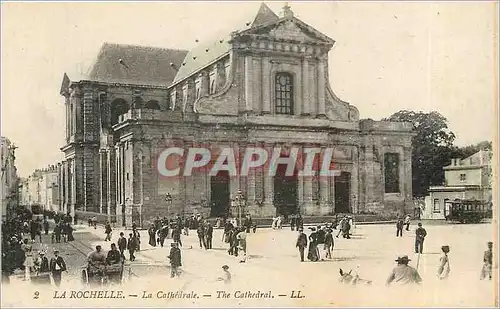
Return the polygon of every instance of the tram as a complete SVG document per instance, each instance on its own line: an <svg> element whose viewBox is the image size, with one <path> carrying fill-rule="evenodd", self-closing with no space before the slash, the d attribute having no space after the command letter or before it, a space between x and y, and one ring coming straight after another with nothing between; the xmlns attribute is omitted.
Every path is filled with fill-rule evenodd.
<svg viewBox="0 0 500 309"><path fill-rule="evenodd" d="M481 222L484 218L492 218L492 203L480 200L456 199L451 201L447 201L445 204L445 217L447 221L453 221L463 223L477 223Z"/></svg>

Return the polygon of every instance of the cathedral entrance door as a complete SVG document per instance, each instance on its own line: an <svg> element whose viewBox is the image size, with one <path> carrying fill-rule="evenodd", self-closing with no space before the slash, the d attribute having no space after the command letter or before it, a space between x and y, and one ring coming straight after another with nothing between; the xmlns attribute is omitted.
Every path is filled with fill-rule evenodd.
<svg viewBox="0 0 500 309"><path fill-rule="evenodd" d="M293 176L286 176L285 174L287 165L282 164L277 167L276 175L274 178L274 204L276 208L276 215L283 215L286 217L290 215L298 213L297 196L297 189L298 185L296 171Z"/></svg>
<svg viewBox="0 0 500 309"><path fill-rule="evenodd" d="M223 217L227 216L229 212L230 202L230 179L228 171L219 171L216 176L212 176L210 180L211 190L211 208L210 217Z"/></svg>
<svg viewBox="0 0 500 309"><path fill-rule="evenodd" d="M350 200L350 178L351 174L348 172L341 172L341 175L334 177L335 185L335 213L351 213Z"/></svg>

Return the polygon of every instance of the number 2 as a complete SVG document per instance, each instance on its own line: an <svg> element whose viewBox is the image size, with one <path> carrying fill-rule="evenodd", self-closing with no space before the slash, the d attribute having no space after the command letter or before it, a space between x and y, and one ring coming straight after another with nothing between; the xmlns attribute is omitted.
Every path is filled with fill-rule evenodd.
<svg viewBox="0 0 500 309"><path fill-rule="evenodd" d="M39 291L35 291L34 294L34 299L39 299L39 295L40 295Z"/></svg>

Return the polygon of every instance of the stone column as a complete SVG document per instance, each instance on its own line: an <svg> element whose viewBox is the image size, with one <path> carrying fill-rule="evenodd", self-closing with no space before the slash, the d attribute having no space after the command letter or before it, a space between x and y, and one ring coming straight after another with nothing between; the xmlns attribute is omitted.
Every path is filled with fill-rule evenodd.
<svg viewBox="0 0 500 309"><path fill-rule="evenodd" d="M137 209L139 217L139 222L136 223L140 226L143 226L144 213L143 204L142 179L142 165L143 161L142 156L142 142L138 141L132 141L130 146L131 164L131 168L130 179L132 191L131 193L132 199L134 205Z"/></svg>
<svg viewBox="0 0 500 309"><path fill-rule="evenodd" d="M262 113L265 114L270 114L271 112L271 81L270 77L271 75L271 70L270 61L269 57L266 57L262 58Z"/></svg>
<svg viewBox="0 0 500 309"><path fill-rule="evenodd" d="M330 177L329 182L330 190L329 188L330 198L330 202L332 209L332 213L334 213L336 212L335 207L335 177L338 177L336 176L332 177Z"/></svg>
<svg viewBox="0 0 500 309"><path fill-rule="evenodd" d="M252 90L254 95L252 104L254 112L258 113L262 113L262 96L263 98L262 85L263 80L262 77L262 63L261 58L254 58L252 65Z"/></svg>
<svg viewBox="0 0 500 309"><path fill-rule="evenodd" d="M403 165L404 171L403 176L404 174L404 183L403 192L405 199L405 208L406 212L413 211L412 187L412 156L411 158L412 146L405 146L403 149L403 159L404 163Z"/></svg>
<svg viewBox="0 0 500 309"><path fill-rule="evenodd" d="M262 216L268 217L270 216L274 216L276 212L274 204L274 177L269 175L269 164L267 162L266 167L263 171L263 189L264 197L262 209ZM272 146L267 145L263 144L264 147L271 157L273 151Z"/></svg>
<svg viewBox="0 0 500 309"><path fill-rule="evenodd" d="M65 96L65 101L66 119L66 139L69 140L70 136L70 113L69 96L67 93Z"/></svg>
<svg viewBox="0 0 500 309"><path fill-rule="evenodd" d="M351 156L353 164L352 163L351 182L351 190L352 208L352 212L355 214L359 213L360 194L359 193L359 162L358 157L359 155L357 146L353 146Z"/></svg>
<svg viewBox="0 0 500 309"><path fill-rule="evenodd" d="M75 172L76 172L75 165L75 161L74 159L70 161L71 163L70 167L71 179L70 185L71 187L71 202L69 206L70 208L70 213L72 217L74 217L76 204L77 203L76 198L77 194L77 190Z"/></svg>
<svg viewBox="0 0 500 309"><path fill-rule="evenodd" d="M317 87L318 95L317 117L325 117L326 113L325 106L325 89L326 84L325 75L325 64L324 59L320 59L319 63L318 64L318 77L317 81L318 81Z"/></svg>
<svg viewBox="0 0 500 309"><path fill-rule="evenodd" d="M249 112L253 111L253 104L254 100L253 89L253 73L252 69L253 61L252 56L248 55L246 56L245 57L245 75L244 73L245 81L245 111Z"/></svg>
<svg viewBox="0 0 500 309"><path fill-rule="evenodd" d="M107 194L108 192L107 203L108 201L107 213L110 218L112 222L116 222L116 187L117 182L116 177L116 162L115 160L116 156L116 152L112 149L106 149L107 155L107 171L106 173L108 177L107 182L108 180L108 189Z"/></svg>
<svg viewBox="0 0 500 309"><path fill-rule="evenodd" d="M328 176L321 176L319 172L318 173L319 190L320 210L320 214L322 215L326 215L330 212L329 201L329 189ZM322 149L321 156L324 152L326 147L322 147ZM320 160L320 169L322 165L322 160Z"/></svg>
<svg viewBox="0 0 500 309"><path fill-rule="evenodd" d="M107 214L108 212L107 207L108 189L107 160L107 153L105 149L100 149L99 152L100 158L99 165L100 163L101 182L100 199L100 203L99 212Z"/></svg>
<svg viewBox="0 0 500 309"><path fill-rule="evenodd" d="M300 214L304 214L304 177L302 176L297 174L297 199L298 203L299 211ZM303 151L303 147L302 144L299 148L299 153L302 154L298 157L303 160L304 160ZM303 166L303 162L299 162L302 166Z"/></svg>
<svg viewBox="0 0 500 309"><path fill-rule="evenodd" d="M302 62L302 106L303 104L301 111L302 111L302 115L310 115L311 111L310 110L310 97L309 92L310 94L309 83L309 66L308 59L304 58Z"/></svg>
<svg viewBox="0 0 500 309"><path fill-rule="evenodd" d="M304 209L303 211L305 215L309 215L314 214L314 208L313 201L312 196L313 198L312 186L313 176L303 176L303 191Z"/></svg>

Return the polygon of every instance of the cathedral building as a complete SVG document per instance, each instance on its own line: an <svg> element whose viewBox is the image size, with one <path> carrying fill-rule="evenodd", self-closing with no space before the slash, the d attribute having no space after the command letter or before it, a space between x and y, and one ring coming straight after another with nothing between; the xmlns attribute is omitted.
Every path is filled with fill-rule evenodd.
<svg viewBox="0 0 500 309"><path fill-rule="evenodd" d="M299 213L305 216L323 216L338 213L408 212L412 209L411 140L411 124L374 121L370 119L360 120L358 109L335 96L329 82L328 54L336 42L294 16L290 7L286 5L278 16L263 3L254 18L242 28L207 44L200 43L191 51L162 48L112 44L104 43L87 76L74 80L64 73L60 94L64 97L66 112L66 144L61 148L66 158L59 166L61 208L82 218L90 214L128 226L133 222L144 226L157 216L200 213L207 217L223 216L233 213L232 200L236 195L243 196L245 212L260 217ZM223 172L213 175L198 171L189 176L165 178L158 171L158 155L173 143L187 148L207 144L231 147L242 151L247 147L313 147L335 149L333 161L340 173L337 177L323 178L278 175L272 176L255 169L245 176L231 176Z"/></svg>

